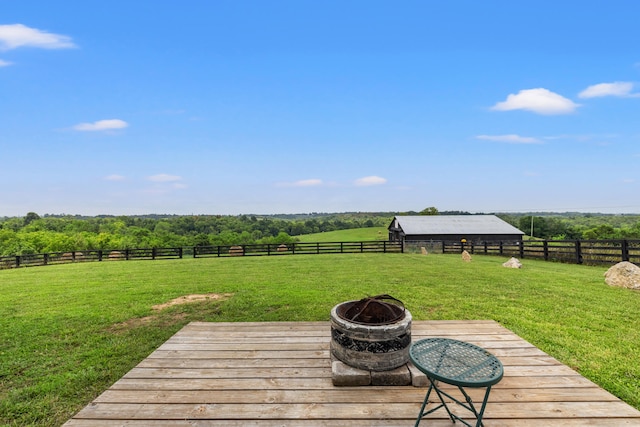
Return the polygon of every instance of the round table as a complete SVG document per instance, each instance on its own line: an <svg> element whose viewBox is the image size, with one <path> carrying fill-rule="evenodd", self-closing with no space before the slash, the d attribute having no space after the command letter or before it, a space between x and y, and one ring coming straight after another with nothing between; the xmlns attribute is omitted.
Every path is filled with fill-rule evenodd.
<svg viewBox="0 0 640 427"><path fill-rule="evenodd" d="M472 427L472 425L450 411L443 397L447 397L473 413L476 418L476 427L482 426L482 419L486 406L491 388L501 380L504 372L502 363L493 355L486 350L473 344L448 338L427 338L415 342L410 346L409 353L410 359L417 369L423 372L429 380L430 384L415 425L418 426L422 418L440 408L444 407L452 421L459 420L467 426ZM464 388L487 388L479 412ZM463 402L444 391L438 386L438 381L458 387L467 402ZM432 409L425 411L432 390L436 392L441 403Z"/></svg>

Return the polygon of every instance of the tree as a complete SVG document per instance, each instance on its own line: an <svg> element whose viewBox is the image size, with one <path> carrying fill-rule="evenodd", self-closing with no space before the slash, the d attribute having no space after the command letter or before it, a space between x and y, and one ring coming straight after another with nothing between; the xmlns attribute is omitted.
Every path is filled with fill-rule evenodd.
<svg viewBox="0 0 640 427"><path fill-rule="evenodd" d="M419 215L438 215L439 213L438 209L435 207L428 207L419 212Z"/></svg>
<svg viewBox="0 0 640 427"><path fill-rule="evenodd" d="M24 219L24 226L26 226L30 224L32 222L40 219L40 216L36 213L32 212L28 212Z"/></svg>

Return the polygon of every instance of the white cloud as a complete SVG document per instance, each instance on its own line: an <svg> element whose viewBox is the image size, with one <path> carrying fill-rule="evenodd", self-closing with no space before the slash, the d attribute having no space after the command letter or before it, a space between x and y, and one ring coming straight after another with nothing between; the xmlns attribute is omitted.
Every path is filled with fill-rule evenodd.
<svg viewBox="0 0 640 427"><path fill-rule="evenodd" d="M640 94L632 94L631 92L634 86L633 82L614 82L612 83L602 83L589 86L577 95L581 98L590 98L611 96L622 97L635 97L640 96Z"/></svg>
<svg viewBox="0 0 640 427"><path fill-rule="evenodd" d="M543 142L537 138L529 137L525 137L514 134L509 134L505 135L482 135L476 136L476 139L514 144L539 144Z"/></svg>
<svg viewBox="0 0 640 427"><path fill-rule="evenodd" d="M505 101L496 103L491 109L497 111L524 110L533 112L538 114L549 115L567 114L574 112L579 105L568 99L556 93L550 91L544 88L529 89L522 90L515 94L510 94Z"/></svg>
<svg viewBox="0 0 640 427"><path fill-rule="evenodd" d="M122 120L118 119L110 119L106 120L101 120L91 123L81 123L77 125L73 126L73 129L79 131L99 131L121 129L128 127L128 123Z"/></svg>
<svg viewBox="0 0 640 427"><path fill-rule="evenodd" d="M156 174L158 175L154 175L147 177L148 180L154 182L172 182L181 181L182 177L174 175L166 174Z"/></svg>
<svg viewBox="0 0 640 427"><path fill-rule="evenodd" d="M363 177L356 180L355 183L356 186L368 186L381 185L386 183L387 179L381 177L375 176L369 176L367 177Z"/></svg>
<svg viewBox="0 0 640 427"><path fill-rule="evenodd" d="M12 65L12 62L2 60L1 58L0 61L0 67L4 67Z"/></svg>
<svg viewBox="0 0 640 427"><path fill-rule="evenodd" d="M69 36L51 33L37 29L28 27L22 24L12 24L8 25L0 25L0 50L9 50L21 47L33 47L47 49L63 49L76 47Z"/></svg>
<svg viewBox="0 0 640 427"><path fill-rule="evenodd" d="M126 180L126 177L117 174L114 174L104 177L105 180L110 181L122 181Z"/></svg>

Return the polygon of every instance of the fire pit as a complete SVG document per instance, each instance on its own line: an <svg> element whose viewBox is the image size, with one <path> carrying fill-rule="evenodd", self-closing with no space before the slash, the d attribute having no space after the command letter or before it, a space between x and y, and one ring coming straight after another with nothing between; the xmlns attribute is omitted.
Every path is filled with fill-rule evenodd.
<svg viewBox="0 0 640 427"><path fill-rule="evenodd" d="M331 312L331 333L332 337L330 345L332 355L339 360L350 366L360 369L372 371L386 371L395 369L407 363L409 359L408 353L411 340L411 315L402 302L388 295L379 295L356 301L345 302L335 306Z"/></svg>

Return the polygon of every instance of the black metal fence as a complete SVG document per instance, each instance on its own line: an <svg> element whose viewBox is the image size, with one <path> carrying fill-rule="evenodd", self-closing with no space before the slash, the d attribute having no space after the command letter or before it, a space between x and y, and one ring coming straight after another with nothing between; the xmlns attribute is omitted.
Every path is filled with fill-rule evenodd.
<svg viewBox="0 0 640 427"><path fill-rule="evenodd" d="M522 258L531 258L570 263L591 265L614 264L623 261L627 261L640 265L640 240L563 240L559 241L553 240L531 240L519 242L486 242L476 243L442 242L442 253L460 253L465 250L472 254L498 255Z"/></svg>
<svg viewBox="0 0 640 427"><path fill-rule="evenodd" d="M404 251L401 242L377 241L366 241L364 242L337 242L274 244L246 245L203 246L181 248L152 248L109 250L93 250L21 255L0 257L0 269L6 269L22 267L50 265L78 262L132 260L179 259L190 256L194 258L209 257L296 255L301 254L372 253L400 253Z"/></svg>

